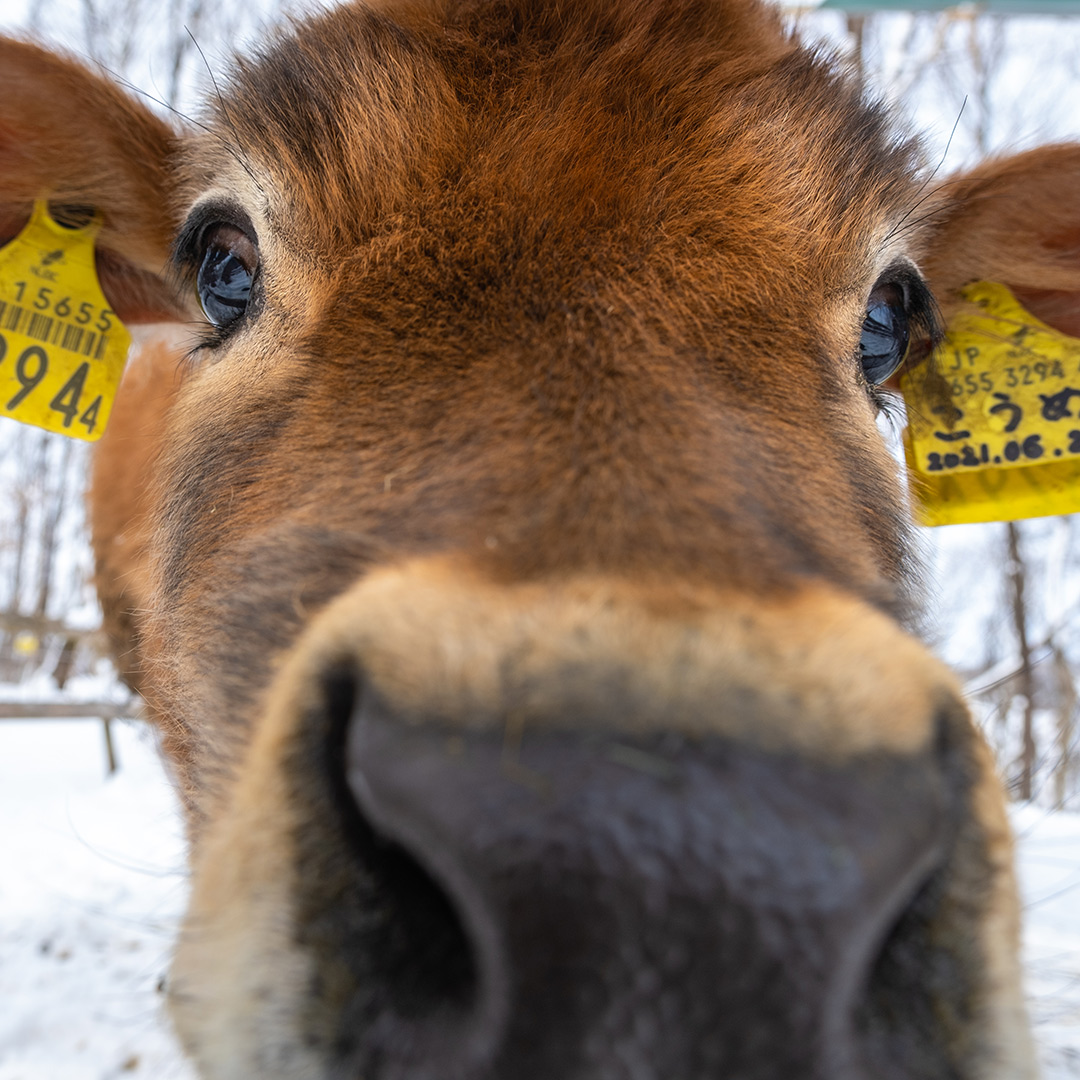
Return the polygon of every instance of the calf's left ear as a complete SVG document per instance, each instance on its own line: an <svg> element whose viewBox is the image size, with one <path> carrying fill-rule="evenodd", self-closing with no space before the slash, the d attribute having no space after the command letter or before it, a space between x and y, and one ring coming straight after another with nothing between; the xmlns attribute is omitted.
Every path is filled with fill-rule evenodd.
<svg viewBox="0 0 1080 1080"><path fill-rule="evenodd" d="M25 41L0 37L0 244L10 241L23 228L35 199L46 198L54 205L96 209L105 220L98 241L98 274L107 297L124 322L146 322L185 318L184 309L163 276L173 232L174 168L179 136L169 125L110 79L67 57Z"/></svg>
<svg viewBox="0 0 1080 1080"><path fill-rule="evenodd" d="M1023 306L1036 317L1069 336L1080 337L1080 144L1058 144L988 161L973 170L940 183L926 204L913 210L913 217L923 219L916 228L921 265L947 317L960 305L959 289L975 280L993 281L1008 286Z"/></svg>

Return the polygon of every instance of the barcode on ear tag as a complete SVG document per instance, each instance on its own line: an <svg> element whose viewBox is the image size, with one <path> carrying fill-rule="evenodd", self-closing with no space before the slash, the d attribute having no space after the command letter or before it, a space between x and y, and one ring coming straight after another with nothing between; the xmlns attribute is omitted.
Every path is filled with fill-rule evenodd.
<svg viewBox="0 0 1080 1080"><path fill-rule="evenodd" d="M0 414L50 431L85 440L94 441L104 432L132 339L108 304L97 278L93 246L101 224L97 218L81 228L67 228L53 219L44 200L37 200L28 224L14 240L0 249Z"/></svg>

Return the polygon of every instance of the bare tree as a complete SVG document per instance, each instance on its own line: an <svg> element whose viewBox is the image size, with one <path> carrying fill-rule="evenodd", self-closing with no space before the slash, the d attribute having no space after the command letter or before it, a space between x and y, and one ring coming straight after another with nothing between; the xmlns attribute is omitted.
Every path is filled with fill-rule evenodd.
<svg viewBox="0 0 1080 1080"><path fill-rule="evenodd" d="M1021 529L1017 523L1010 521L1005 526L1007 553L1005 567L1012 621L1019 657L1019 663L1015 678L1016 693L1022 704L1021 754L1017 793L1023 801L1032 799L1036 749L1034 729L1035 687L1029 636L1030 615L1026 598L1027 581L1030 569L1024 560L1021 544Z"/></svg>

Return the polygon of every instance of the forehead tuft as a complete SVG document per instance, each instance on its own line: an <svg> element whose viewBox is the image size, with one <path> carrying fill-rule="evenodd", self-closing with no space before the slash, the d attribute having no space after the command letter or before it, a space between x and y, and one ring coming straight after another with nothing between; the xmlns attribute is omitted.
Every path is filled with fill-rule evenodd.
<svg viewBox="0 0 1080 1080"><path fill-rule="evenodd" d="M255 176L270 175L281 218L302 244L327 249L363 242L390 221L411 217L437 229L439 214L461 226L470 207L521 239L523 223L543 218L549 234L642 237L642 228L766 252L776 244L818 266L836 244L898 214L910 196L917 155L913 142L896 133L887 109L866 100L856 79L830 58L800 46L783 28L775 11L750 0L656 0L652 2L509 0L411 0L402 6L351 4L295 25L238 67L216 111L217 140L200 141L212 160L194 172L205 175L237 158Z"/></svg>

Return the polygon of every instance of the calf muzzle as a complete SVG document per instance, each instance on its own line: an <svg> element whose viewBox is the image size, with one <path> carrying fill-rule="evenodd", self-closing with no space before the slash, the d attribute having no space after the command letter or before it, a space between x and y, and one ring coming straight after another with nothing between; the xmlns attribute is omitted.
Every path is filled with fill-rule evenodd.
<svg viewBox="0 0 1080 1080"><path fill-rule="evenodd" d="M324 611L282 664L228 800L197 845L192 909L174 970L172 1009L187 1046L212 1080L246 1077L388 1080L927 1080L992 1076L996 1047L1023 1029L1012 941L1014 908L1007 830L986 757L949 674L891 620L850 596L810 587L772 598L595 580L505 586L431 560L371 574Z"/></svg>
<svg viewBox="0 0 1080 1080"><path fill-rule="evenodd" d="M615 735L596 717L568 716L534 729L525 718L508 716L500 730L463 733L452 724L404 722L377 692L360 690L347 736L347 781L357 809L348 830L392 911L380 935L387 1004L363 1041L357 1075L414 1080L485 1077L706 1078L733 1076L849 1080L893 1075L874 1041L866 1009L880 952L903 915L940 866L953 838L944 755L934 752L906 757L874 752L838 765L747 747L722 736L693 737L664 733Z"/></svg>

